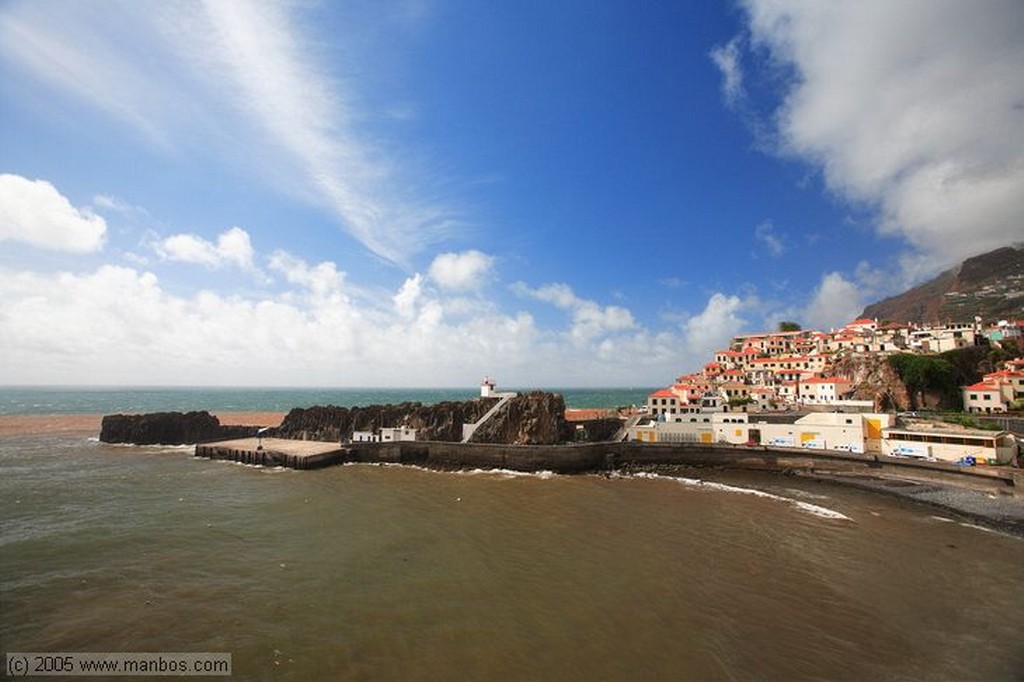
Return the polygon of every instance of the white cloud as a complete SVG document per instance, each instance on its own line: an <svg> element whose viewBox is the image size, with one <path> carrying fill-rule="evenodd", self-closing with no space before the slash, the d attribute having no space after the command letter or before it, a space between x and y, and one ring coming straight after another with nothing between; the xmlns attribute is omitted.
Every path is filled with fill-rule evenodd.
<svg viewBox="0 0 1024 682"><path fill-rule="evenodd" d="M523 283L514 288L528 298L554 304L569 313L572 323L565 329L541 328L532 314L522 309L503 313L494 302L479 300L474 307L427 285L428 279L417 273L389 293L355 291L333 262L311 264L280 250L268 259L270 271L284 275L284 286L226 296L206 290L188 295L172 294L155 275L140 268L105 265L91 272L47 274L0 270L0 376L10 383L329 386L472 386L487 374L511 385L545 387L584 385L659 385L706 362L710 354L744 326L741 311L751 306L751 300L717 293L710 297L704 310L673 330L653 332L639 325L625 308L601 305L577 296L564 284L532 289Z"/></svg>
<svg viewBox="0 0 1024 682"><path fill-rule="evenodd" d="M737 296L730 296L720 293L714 293L709 299L703 311L687 320L683 326L685 346L691 357L701 364L712 359L714 351L720 349L744 327L745 320L738 315L744 306L744 301Z"/></svg>
<svg viewBox="0 0 1024 682"><path fill-rule="evenodd" d="M430 265L428 272L431 279L444 289L449 290L479 290L493 274L493 258L476 250L470 250L460 253L444 253L437 256Z"/></svg>
<svg viewBox="0 0 1024 682"><path fill-rule="evenodd" d="M83 253L98 251L102 248L107 228L105 220L87 208L80 209L75 207L49 182L42 180L31 180L15 174L0 174L0 241L14 241L49 250Z"/></svg>
<svg viewBox="0 0 1024 682"><path fill-rule="evenodd" d="M596 302L578 297L569 286L563 283L553 283L534 289L519 281L510 288L518 295L550 303L561 309L571 311L572 321L568 336L579 342L588 342L604 335L623 332L633 329L637 325L629 310L620 306L601 306Z"/></svg>
<svg viewBox="0 0 1024 682"><path fill-rule="evenodd" d="M755 239L763 245L771 257L780 257L786 250L782 237L775 233L773 223L770 219L758 224L755 228Z"/></svg>
<svg viewBox="0 0 1024 682"><path fill-rule="evenodd" d="M414 316L416 312L417 305L423 293L422 282L422 276L418 273L405 281L399 291L393 298L396 310L401 317L406 318L410 318Z"/></svg>
<svg viewBox="0 0 1024 682"><path fill-rule="evenodd" d="M329 277L333 264L307 265L278 253L276 265L293 273L298 289L277 295L223 296L206 290L186 297L168 293L154 274L126 267L104 266L92 272L46 274L0 271L0 376L12 383L220 385L474 386L484 374L500 374L506 382L540 386L571 373L561 371L562 348L547 345L528 313L485 312L458 323L447 322L440 300L416 290L416 277L405 283L395 300L414 299L410 316L389 301L366 300L357 305L345 297L312 295ZM595 353L577 353L581 367L611 366Z"/></svg>
<svg viewBox="0 0 1024 682"><path fill-rule="evenodd" d="M737 36L725 45L715 46L711 51L709 56L720 71L722 76L721 91L724 102L731 108L736 107L744 96L742 67L741 63L740 40Z"/></svg>
<svg viewBox="0 0 1024 682"><path fill-rule="evenodd" d="M73 3L57 14L35 3L23 3L0 13L0 52L12 65L59 93L79 99L142 134L148 142L170 153L183 148L223 158L235 158L247 174L256 168L266 184L327 210L348 233L377 255L402 264L413 254L456 229L455 211L427 196L433 176L415 171L413 162L380 143L364 128L373 122L368 113L357 109L359 77L368 77L364 69L347 73L331 72L318 49L323 37L314 32L318 23L304 14L317 8L284 0L220 0L202 3L162 3L158 10L129 2L108 1L105 12Z"/></svg>
<svg viewBox="0 0 1024 682"><path fill-rule="evenodd" d="M190 234L176 234L159 241L153 246L159 255L168 260L197 264L216 269L230 264L245 270L254 270L254 252L248 232L238 227L232 227L218 236L216 243L212 243L196 235Z"/></svg>
<svg viewBox="0 0 1024 682"><path fill-rule="evenodd" d="M319 298L327 298L343 296L346 274L337 270L336 264L327 261L311 266L305 261L282 250L277 250L271 256L268 263L269 268L284 275L288 283L299 285Z"/></svg>
<svg viewBox="0 0 1024 682"><path fill-rule="evenodd" d="M878 207L880 231L899 236L941 264L1018 240L1024 220L1024 65L1024 5L1016 0L994 0L978 3L955 0L867 0L835 3L764 0L745 0L753 57L765 50L773 64L793 71L775 118L780 151L819 166L830 189L846 199Z"/></svg>
<svg viewBox="0 0 1024 682"><path fill-rule="evenodd" d="M866 304L860 287L837 272L830 272L823 276L803 314L805 325L812 328L827 329L842 326L857 318Z"/></svg>

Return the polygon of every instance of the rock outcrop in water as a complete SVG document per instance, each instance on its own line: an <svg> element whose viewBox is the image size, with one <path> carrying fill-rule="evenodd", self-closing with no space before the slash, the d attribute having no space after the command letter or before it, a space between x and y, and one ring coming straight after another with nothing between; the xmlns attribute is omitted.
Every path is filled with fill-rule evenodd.
<svg viewBox="0 0 1024 682"><path fill-rule="evenodd" d="M428 406L418 402L345 408L331 405L292 409L277 428L272 431L274 437L303 440L339 441L350 440L354 431L376 431L381 428L404 426L416 429L418 440L457 442L462 439L462 424L477 422L495 403L497 399L479 399L465 402L447 401Z"/></svg>
<svg viewBox="0 0 1024 682"><path fill-rule="evenodd" d="M180 445L253 436L259 430L259 426L225 426L220 424L218 418L205 411L193 411L188 413L172 412L127 415L123 414L107 415L102 418L100 440L107 443L128 443L140 445Z"/></svg>
<svg viewBox="0 0 1024 682"><path fill-rule="evenodd" d="M557 394L536 391L518 395L507 402L493 417L478 428L469 442L526 445L552 445L573 440L573 429L565 419L565 405L563 397Z"/></svg>

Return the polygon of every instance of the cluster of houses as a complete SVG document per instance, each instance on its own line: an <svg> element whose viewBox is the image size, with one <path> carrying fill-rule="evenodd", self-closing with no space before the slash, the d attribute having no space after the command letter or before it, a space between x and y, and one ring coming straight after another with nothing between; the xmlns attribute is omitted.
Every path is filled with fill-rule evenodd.
<svg viewBox="0 0 1024 682"><path fill-rule="evenodd" d="M798 330L737 336L697 373L679 376L673 385L649 394L645 416L630 430L633 439L645 442L690 442L750 444L841 450L954 461L1006 462L1018 454L1012 434L960 428L944 434L932 423L897 428L891 415L873 411L872 401L852 400L854 386L850 379L834 374L835 359L851 354L936 353L983 343L1024 344L1024 320L984 326L980 321L939 325L881 324L876 320L860 319L832 331ZM965 410L985 413L1006 412L1016 400L1024 399L1024 361L1015 361L964 390ZM809 412L803 416L792 416L793 412Z"/></svg>

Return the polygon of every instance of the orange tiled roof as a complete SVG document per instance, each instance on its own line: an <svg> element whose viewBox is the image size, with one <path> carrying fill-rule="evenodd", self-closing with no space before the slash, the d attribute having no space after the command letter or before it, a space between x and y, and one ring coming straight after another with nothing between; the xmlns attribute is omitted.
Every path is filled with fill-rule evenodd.
<svg viewBox="0 0 1024 682"><path fill-rule="evenodd" d="M994 385L983 382L980 382L973 385L966 387L967 390L976 391L997 392L1000 390L999 387Z"/></svg>
<svg viewBox="0 0 1024 682"><path fill-rule="evenodd" d="M803 383L851 383L851 380L839 377L813 377L811 378L807 378L802 380Z"/></svg>

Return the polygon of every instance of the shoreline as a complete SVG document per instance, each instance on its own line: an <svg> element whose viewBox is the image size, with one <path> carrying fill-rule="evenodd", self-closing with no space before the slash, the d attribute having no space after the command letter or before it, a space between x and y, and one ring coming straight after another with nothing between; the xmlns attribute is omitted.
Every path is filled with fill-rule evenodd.
<svg viewBox="0 0 1024 682"><path fill-rule="evenodd" d="M66 433L89 433L95 436L99 436L102 420L105 415L98 413L84 413L80 414L32 414L0 415L0 437L55 434ZM268 427L279 426L287 412L255 411L209 411L220 420L221 425L230 426L238 425Z"/></svg>
<svg viewBox="0 0 1024 682"><path fill-rule="evenodd" d="M903 500L955 515L993 530L1024 538L1024 497L1010 493L996 494L981 489L967 480L961 482L937 481L911 475L877 471L873 472L829 471L826 467L811 471L796 471L782 467L778 469L757 469L757 473L770 477L791 476L825 485L834 485ZM0 437L66 434L79 434L92 437L99 435L103 414L88 413L84 414L44 414L0 415ZM683 464L642 464L624 467L623 472L649 471L671 476L688 476L716 471L755 471L723 463L714 465L698 466ZM285 418L286 412L224 412L212 412L223 425L276 426ZM464 468L459 466L428 467L441 470Z"/></svg>

